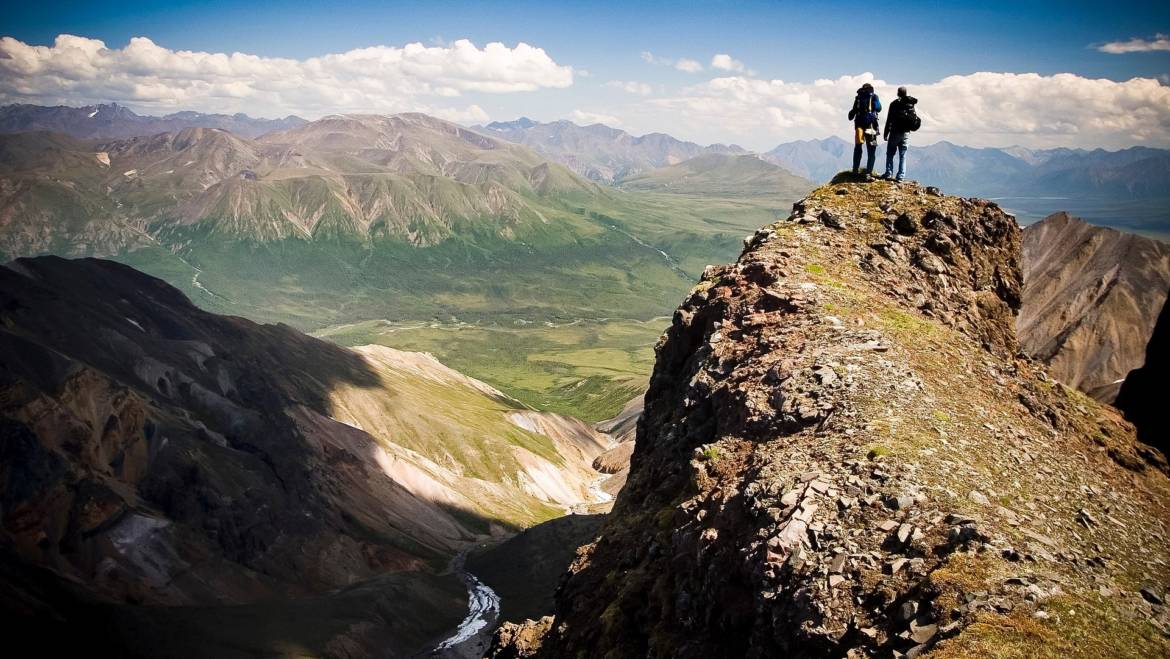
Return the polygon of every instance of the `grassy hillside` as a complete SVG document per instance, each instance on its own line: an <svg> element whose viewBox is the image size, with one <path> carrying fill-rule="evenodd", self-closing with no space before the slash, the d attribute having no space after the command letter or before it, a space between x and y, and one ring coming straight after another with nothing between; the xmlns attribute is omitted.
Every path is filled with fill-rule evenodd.
<svg viewBox="0 0 1170 659"><path fill-rule="evenodd" d="M623 189L634 190L662 191L689 194L701 194L721 196L798 195L803 194L811 186L810 182L754 155L705 154L683 162L663 167L628 179L620 184Z"/></svg>
<svg viewBox="0 0 1170 659"><path fill-rule="evenodd" d="M662 317L645 321L614 319L602 321L576 321L564 324L545 323L477 325L444 323L392 323L385 321L368 321L326 329L317 336L345 345L381 344L408 350L428 352L456 370L491 383L506 394L538 409L567 414L593 422L614 416L628 400L644 390L654 359L653 346L670 319Z"/></svg>

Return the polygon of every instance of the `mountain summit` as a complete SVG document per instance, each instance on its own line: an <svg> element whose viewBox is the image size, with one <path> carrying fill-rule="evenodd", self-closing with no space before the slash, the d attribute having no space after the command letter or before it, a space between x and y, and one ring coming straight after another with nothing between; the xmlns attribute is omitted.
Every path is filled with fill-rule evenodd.
<svg viewBox="0 0 1170 659"><path fill-rule="evenodd" d="M942 656L1161 656L1170 651L1170 615L1162 603L1170 573L1170 481L1164 456L1134 439L1133 428L1107 407L1052 381L1038 365L1020 356L1013 324L1021 299L1020 231L1013 218L988 201L941 196L913 184L826 184L795 205L792 215L751 235L737 264L707 268L660 342L628 479L596 541L582 548L557 592L555 617L500 628L494 656L716 657L937 655Z"/></svg>

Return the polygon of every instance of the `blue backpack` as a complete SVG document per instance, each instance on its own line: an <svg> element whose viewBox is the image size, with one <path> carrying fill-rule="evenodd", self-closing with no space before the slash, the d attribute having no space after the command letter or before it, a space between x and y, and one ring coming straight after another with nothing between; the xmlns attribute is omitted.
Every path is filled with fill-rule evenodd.
<svg viewBox="0 0 1170 659"><path fill-rule="evenodd" d="M871 93L863 97L859 95L855 99L854 107L849 114L849 119L857 119L858 125L865 127L877 126L878 122L878 113L881 108L880 100L875 93Z"/></svg>

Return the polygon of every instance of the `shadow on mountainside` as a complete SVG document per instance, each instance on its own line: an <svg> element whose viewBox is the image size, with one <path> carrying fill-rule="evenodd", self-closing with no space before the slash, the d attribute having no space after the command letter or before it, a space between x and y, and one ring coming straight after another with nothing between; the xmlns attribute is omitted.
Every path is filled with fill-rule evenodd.
<svg viewBox="0 0 1170 659"><path fill-rule="evenodd" d="M1139 439L1165 453L1170 449L1170 424L1167 420L1165 408L1165 392L1167 377L1170 373L1170 299L1163 305L1146 348L1145 358L1142 366L1129 372L1121 386L1115 405L1136 428Z"/></svg>
<svg viewBox="0 0 1170 659"><path fill-rule="evenodd" d="M468 568L501 596L501 622L522 622L526 619L539 619L554 612L554 594L558 582L575 558L578 547L590 543L596 536L605 518L605 514L572 514L536 525L493 547L480 550L470 555L467 562Z"/></svg>
<svg viewBox="0 0 1170 659"><path fill-rule="evenodd" d="M440 574L458 544L471 538L464 525L487 527L492 521L466 510L456 521L436 502L414 496L380 464L374 438L335 420L331 394L340 387L380 388L393 400L394 394L361 355L288 328L206 313L166 283L109 260L42 258L16 260L0 270L0 546L4 559L0 605L10 635L57 648L84 628L129 654L191 655L193 646L207 648L206 656L245 656L269 653L344 653L361 648L394 654L415 652L456 625L466 606L466 593L457 578Z"/></svg>

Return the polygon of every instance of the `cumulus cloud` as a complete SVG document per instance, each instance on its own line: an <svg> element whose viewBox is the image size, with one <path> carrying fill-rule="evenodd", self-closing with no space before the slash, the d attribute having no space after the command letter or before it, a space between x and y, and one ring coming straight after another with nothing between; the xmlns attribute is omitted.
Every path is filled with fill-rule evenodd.
<svg viewBox="0 0 1170 659"><path fill-rule="evenodd" d="M580 110L576 109L571 112L569 116L570 120L581 125L589 125L599 123L611 126L619 126L622 122L616 117L611 115Z"/></svg>
<svg viewBox="0 0 1170 659"><path fill-rule="evenodd" d="M924 129L916 136L920 144L942 139L975 146L1005 146L1015 144L1036 147L1118 147L1139 144L1170 146L1170 88L1151 78L1136 78L1121 82L1064 74L1050 75L985 72L947 78L927 84L909 85L911 94L918 98ZM686 132L711 140L726 139L727 133L759 148L778 141L835 135L849 138L850 128L845 116L858 86L870 81L888 105L898 84L879 80L869 73L810 82L791 82L736 76L716 78L688 88L677 96L646 100L643 109L649 116L670 116ZM647 115L639 115L640 124Z"/></svg>
<svg viewBox="0 0 1170 659"><path fill-rule="evenodd" d="M695 60L686 58L674 59L658 56L649 51L642 51L640 55L643 61L653 65L672 67L680 71L691 73L697 73L704 70L703 64Z"/></svg>
<svg viewBox="0 0 1170 659"><path fill-rule="evenodd" d="M647 83L635 81L628 81L614 80L605 83L605 86L621 90L628 93L646 96L651 94L653 90L652 86Z"/></svg>
<svg viewBox="0 0 1170 659"><path fill-rule="evenodd" d="M744 71L744 63L733 58L727 54L720 53L713 56L710 65L713 68L725 71L740 72Z"/></svg>
<svg viewBox="0 0 1170 659"><path fill-rule="evenodd" d="M543 49L520 42L512 48L494 41L481 48L466 39L440 45L376 46L305 59L272 58L242 53L213 53L167 49L144 37L134 37L124 48L109 48L100 40L61 34L50 47L30 45L10 37L0 38L0 101L79 104L113 100L136 106L276 114L292 112L311 115L347 111L393 112L428 108L436 112L461 112L473 117L486 116L477 105L458 111L437 109L419 99L423 97L453 98L468 92L496 94L568 87L573 83L573 68L557 64Z"/></svg>
<svg viewBox="0 0 1170 659"><path fill-rule="evenodd" d="M1107 42L1096 47L1098 51L1110 54L1123 54L1141 52L1170 51L1170 36L1163 34L1156 34L1153 39L1135 38L1124 41Z"/></svg>

